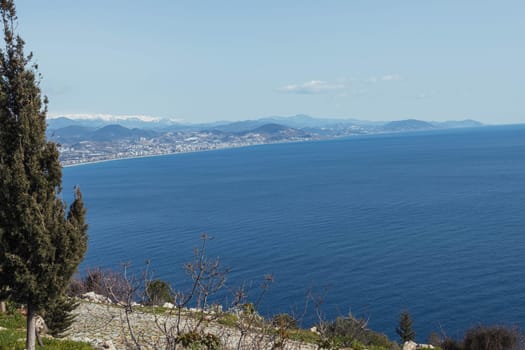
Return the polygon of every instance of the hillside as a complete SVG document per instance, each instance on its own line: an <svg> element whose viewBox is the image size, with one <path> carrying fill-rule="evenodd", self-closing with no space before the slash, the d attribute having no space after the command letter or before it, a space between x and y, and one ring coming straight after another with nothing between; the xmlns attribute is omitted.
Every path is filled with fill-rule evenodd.
<svg viewBox="0 0 525 350"><path fill-rule="evenodd" d="M120 124L115 124L115 118L97 119L83 119L75 120L62 117L48 120L49 128L47 134L49 139L61 144L61 161L65 165L111 159L229 148L281 142L299 142L380 133L421 131L426 130L480 126L482 124L472 120L450 121L439 123L411 119L389 122L371 122L354 119L315 118L305 115L297 115L290 117L268 117L259 119L234 122L219 122L203 124L185 125L171 122L151 121L135 118L127 119L125 125L141 124L141 128L131 128Z"/></svg>

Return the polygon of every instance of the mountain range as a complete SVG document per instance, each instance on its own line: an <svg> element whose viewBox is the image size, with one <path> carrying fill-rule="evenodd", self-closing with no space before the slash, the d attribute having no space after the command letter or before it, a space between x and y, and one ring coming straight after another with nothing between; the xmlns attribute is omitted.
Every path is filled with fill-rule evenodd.
<svg viewBox="0 0 525 350"><path fill-rule="evenodd" d="M96 141L110 141L114 138L153 137L165 132L184 131L195 131L218 132L238 134L250 132L259 132L258 128L270 125L274 127L266 127L266 131L270 130L283 132L283 128L295 129L311 133L318 133L323 135L340 132L349 133L367 133L396 132L482 126L480 122L469 119L461 121L428 122L415 119L411 119L389 122L366 121L353 119L316 118L306 115L296 115L290 117L274 116L257 119L232 122L227 121L197 124L184 124L169 120L146 120L135 118L112 120L100 118L77 118L59 117L48 119L48 136L57 140L79 140L83 138Z"/></svg>
<svg viewBox="0 0 525 350"><path fill-rule="evenodd" d="M315 118L304 115L298 115L291 117L272 117L234 122L221 122L198 124L183 124L173 121L164 121L153 118L79 118L74 119L63 117L48 119L47 137L60 144L61 160L65 165L112 159L228 148L271 143L309 141L364 134L390 133L480 126L481 123L471 120L434 123L411 119L389 122L370 122L352 119L335 119Z"/></svg>

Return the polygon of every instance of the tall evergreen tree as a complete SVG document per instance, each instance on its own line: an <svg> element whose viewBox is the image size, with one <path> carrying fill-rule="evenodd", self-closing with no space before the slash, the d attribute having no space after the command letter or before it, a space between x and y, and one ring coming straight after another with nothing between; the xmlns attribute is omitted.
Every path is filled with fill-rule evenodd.
<svg viewBox="0 0 525 350"><path fill-rule="evenodd" d="M66 216L66 206L60 198L62 173L56 144L47 141L45 133L46 125L47 99L42 96L39 85L40 77L37 72L37 67L31 63L31 53L27 57L24 52L24 41L15 31L17 20L14 0L0 0L0 14L3 26L4 47L0 49L0 299L7 298L27 306L27 332L26 349L31 350L35 349L35 313L60 298L84 255L87 243L87 226L84 221L85 211L80 190L76 188L74 201Z"/></svg>
<svg viewBox="0 0 525 350"><path fill-rule="evenodd" d="M415 332L412 327L412 323L413 323L409 312L408 311L404 311L400 314L399 325L396 329L396 332L400 337L403 343L407 341L413 341L415 338Z"/></svg>

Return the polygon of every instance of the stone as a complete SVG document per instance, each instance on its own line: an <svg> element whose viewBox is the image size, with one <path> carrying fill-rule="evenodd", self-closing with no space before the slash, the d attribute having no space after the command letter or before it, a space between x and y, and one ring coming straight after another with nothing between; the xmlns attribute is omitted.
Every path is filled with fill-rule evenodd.
<svg viewBox="0 0 525 350"><path fill-rule="evenodd" d="M318 327L314 326L310 328L310 332L317 333L315 334L320 334L320 333L317 328Z"/></svg>
<svg viewBox="0 0 525 350"><path fill-rule="evenodd" d="M42 335L46 334L48 330L48 329L44 320L41 316L37 315L36 317L35 315L35 327L37 334Z"/></svg>
<svg viewBox="0 0 525 350"><path fill-rule="evenodd" d="M415 348L419 350L422 349L434 349L435 347L433 345L429 344L417 344L417 348Z"/></svg>
<svg viewBox="0 0 525 350"><path fill-rule="evenodd" d="M105 350L116 350L116 349L112 341L111 340L107 340L105 341L99 341L97 345L98 349Z"/></svg>
<svg viewBox="0 0 525 350"><path fill-rule="evenodd" d="M94 292L88 292L81 295L82 299L86 299L89 301L97 303L111 303L111 300L108 298L102 295L97 294Z"/></svg>
<svg viewBox="0 0 525 350"><path fill-rule="evenodd" d="M165 302L162 306L163 308L167 308L171 309L175 307L175 305L169 302Z"/></svg>
<svg viewBox="0 0 525 350"><path fill-rule="evenodd" d="M413 341L406 341L403 345L403 346L402 350L417 350L417 344Z"/></svg>

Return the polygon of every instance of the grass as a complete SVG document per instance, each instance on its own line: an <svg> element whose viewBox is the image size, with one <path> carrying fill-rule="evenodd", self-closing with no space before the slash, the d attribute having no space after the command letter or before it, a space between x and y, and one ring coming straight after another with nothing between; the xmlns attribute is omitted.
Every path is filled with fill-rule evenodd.
<svg viewBox="0 0 525 350"><path fill-rule="evenodd" d="M216 321L220 324L229 327L235 327L237 324L239 320L238 316L232 313L225 313L220 316L220 318Z"/></svg>
<svg viewBox="0 0 525 350"><path fill-rule="evenodd" d="M289 337L291 340L303 342L307 343L316 344L319 340L320 336L316 333L306 329L295 329L289 331Z"/></svg>
<svg viewBox="0 0 525 350"><path fill-rule="evenodd" d="M0 315L0 327L8 328L5 330L0 330L0 350L25 350L25 338L26 334L25 329L25 317L16 311L15 313L9 314L4 314ZM51 339L43 338L44 347L38 347L39 350L93 350L92 346L86 343L55 339Z"/></svg>
<svg viewBox="0 0 525 350"><path fill-rule="evenodd" d="M26 324L26 320L24 316L17 312L16 313L2 314L0 314L0 327L2 327L10 329L25 329Z"/></svg>

